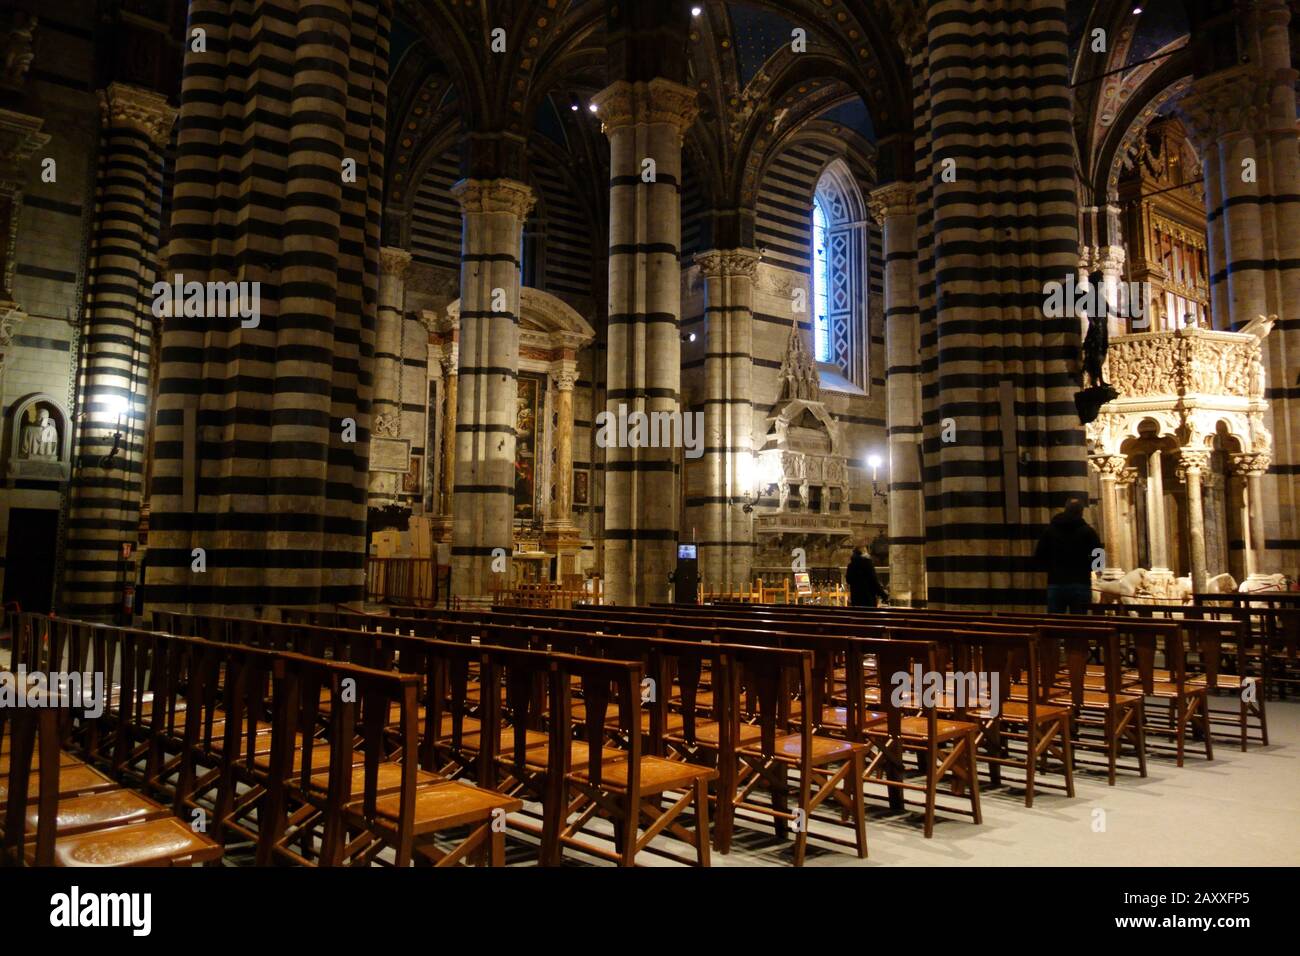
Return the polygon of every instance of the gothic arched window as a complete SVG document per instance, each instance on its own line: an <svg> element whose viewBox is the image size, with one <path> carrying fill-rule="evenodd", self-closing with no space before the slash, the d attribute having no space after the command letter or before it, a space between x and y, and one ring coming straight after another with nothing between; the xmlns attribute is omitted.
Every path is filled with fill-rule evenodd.
<svg viewBox="0 0 1300 956"><path fill-rule="evenodd" d="M813 198L812 265L814 296L814 355L817 362L831 365L852 383L863 389L867 388L866 277L867 240L865 206L853 176L843 159L834 159L819 177Z"/></svg>
<svg viewBox="0 0 1300 956"><path fill-rule="evenodd" d="M828 313L828 283L826 246L827 240L826 215L820 200L814 198L812 246L813 258L812 265L814 285L814 354L816 362L830 362L830 329Z"/></svg>

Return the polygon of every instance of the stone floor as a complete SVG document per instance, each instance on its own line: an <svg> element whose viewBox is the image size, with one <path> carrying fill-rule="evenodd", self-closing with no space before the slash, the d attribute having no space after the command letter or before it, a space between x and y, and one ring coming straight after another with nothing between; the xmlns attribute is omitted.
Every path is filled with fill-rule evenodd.
<svg viewBox="0 0 1300 956"><path fill-rule="evenodd" d="M1076 776L1076 798L1050 792L1036 795L1034 808L1025 809L1021 790L986 790L982 802L984 821L980 827L955 817L937 824L933 838L926 841L915 818L891 818L882 810L868 810L868 860L860 860L840 848L812 849L820 824L814 824L806 866L954 865L1007 866L1059 865L1093 866L1300 865L1300 702L1270 701L1268 707L1270 746L1253 746L1245 753L1228 742L1216 743L1213 761L1188 756L1182 769L1163 755L1148 758L1148 778L1123 773L1111 788L1103 775L1085 771ZM729 855L713 857L714 866L787 865L791 855L767 838L747 839ZM1094 820L1104 820L1104 830L1094 830Z"/></svg>

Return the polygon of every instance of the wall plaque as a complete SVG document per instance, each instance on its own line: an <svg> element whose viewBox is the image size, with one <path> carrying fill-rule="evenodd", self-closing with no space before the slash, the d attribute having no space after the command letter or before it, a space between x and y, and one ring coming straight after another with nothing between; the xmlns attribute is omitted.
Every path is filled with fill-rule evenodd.
<svg viewBox="0 0 1300 956"><path fill-rule="evenodd" d="M405 474L410 470L410 439L393 439L372 437L370 449L371 453L369 470L373 472L389 472Z"/></svg>

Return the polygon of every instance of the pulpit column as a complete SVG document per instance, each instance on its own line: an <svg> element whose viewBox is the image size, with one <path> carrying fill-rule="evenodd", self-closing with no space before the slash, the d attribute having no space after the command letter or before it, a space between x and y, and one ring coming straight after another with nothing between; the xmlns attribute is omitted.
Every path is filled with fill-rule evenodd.
<svg viewBox="0 0 1300 956"><path fill-rule="evenodd" d="M1230 458L1233 473L1244 478L1242 527L1245 544L1245 564L1248 579L1261 577L1269 572L1266 545L1264 478L1270 464L1270 458L1266 453L1233 454Z"/></svg>
<svg viewBox="0 0 1300 956"><path fill-rule="evenodd" d="M1171 577L1168 558L1168 543L1165 516L1165 509L1163 485L1163 457L1160 449L1150 452L1148 463L1147 502L1148 519L1147 523L1150 560L1152 566L1149 570L1159 576Z"/></svg>
<svg viewBox="0 0 1300 956"><path fill-rule="evenodd" d="M450 517L452 510L455 477L458 373L458 346L453 342L441 358L443 386L443 424L441 436L442 467L439 497L439 514Z"/></svg>
<svg viewBox="0 0 1300 956"><path fill-rule="evenodd" d="M1104 580L1111 580L1121 578L1125 572L1122 563L1122 553L1117 480L1126 467L1127 461L1124 455L1100 455L1092 457L1091 462L1098 472L1100 480L1100 499L1105 566L1101 573Z"/></svg>
<svg viewBox="0 0 1300 956"><path fill-rule="evenodd" d="M1204 512L1202 497L1202 476L1209 468L1209 451L1196 449L1181 449L1177 471L1179 478L1185 482L1187 502L1189 552L1193 590L1197 593L1204 593L1207 585L1207 566Z"/></svg>

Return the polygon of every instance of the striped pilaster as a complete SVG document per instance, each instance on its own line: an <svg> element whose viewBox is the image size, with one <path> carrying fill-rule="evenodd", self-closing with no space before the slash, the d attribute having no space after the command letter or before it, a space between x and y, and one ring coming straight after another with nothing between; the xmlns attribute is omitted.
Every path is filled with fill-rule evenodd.
<svg viewBox="0 0 1300 956"><path fill-rule="evenodd" d="M884 310L889 458L889 558L891 596L895 603L909 603L926 599L924 554L925 532L924 499L921 469L921 415L915 185L898 181L872 191L869 202L872 215L881 226L884 267Z"/></svg>
<svg viewBox="0 0 1300 956"><path fill-rule="evenodd" d="M260 313L255 320L213 313L174 315L164 322L151 499L149 605L240 615L275 605L319 606L364 597L365 525L389 56L390 0L327 0L279 6L259 0L190 0L189 28L206 30L206 51L187 49L182 87L169 263L188 282L237 282L251 304L252 283L259 282Z"/></svg>
<svg viewBox="0 0 1300 956"><path fill-rule="evenodd" d="M703 456L697 466L703 469L705 480L703 496L687 498L687 525L703 529L699 544L700 573L708 590L737 590L749 581L753 554L752 519L742 511L752 478L750 466L753 453L752 389L753 329L753 284L760 256L756 250L736 249L704 252L695 257L705 279L705 379Z"/></svg>
<svg viewBox="0 0 1300 956"><path fill-rule="evenodd" d="M920 299L927 590L932 605L1041 607L1043 579L1031 559L1035 543L1054 510L1087 487L1083 435L1073 402L1080 351L1079 320L1044 317L1045 283L1063 280L1077 268L1079 252L1064 0L931 0L926 15L927 42L917 88L918 146L918 232ZM999 397L1008 386L1011 400L1004 407Z"/></svg>
<svg viewBox="0 0 1300 956"><path fill-rule="evenodd" d="M489 596L493 588L510 585L515 493L516 423L518 396L520 277L519 249L523 223L536 198L528 186L509 179L462 180L451 189L461 206L463 218L460 288L461 292L452 550L452 589L458 597Z"/></svg>
<svg viewBox="0 0 1300 956"><path fill-rule="evenodd" d="M1300 573L1300 341L1300 161L1296 125L1296 71L1292 69L1289 35L1290 9L1282 0L1248 0L1240 4L1240 32L1249 62L1196 80L1179 105L1181 116L1202 155L1206 181L1207 218L1210 234L1210 289L1216 327L1238 330L1263 315L1277 318L1263 345L1272 440L1271 463L1250 506L1262 509L1264 547L1259 550L1258 574ZM1242 452L1270 453L1263 445Z"/></svg>
<svg viewBox="0 0 1300 956"><path fill-rule="evenodd" d="M611 144L608 279L608 364L606 409L617 421L621 405L630 413L680 413L680 204L682 135L697 115L694 91L659 77L650 81L616 82L593 98ZM622 447L618 440L605 449L604 563L607 599L618 604L634 604L667 599L678 526L677 449L661 447Z"/></svg>
<svg viewBox="0 0 1300 956"><path fill-rule="evenodd" d="M99 93L103 126L96 186L96 210L88 268L82 361L79 371L80 416L68 513L61 606L65 613L92 619L111 619L121 605L123 586L135 583L135 560L122 557L122 543L138 541L155 317L153 288L157 263L164 148L176 113L162 95L115 83Z"/></svg>
<svg viewBox="0 0 1300 956"><path fill-rule="evenodd" d="M372 406L372 433L375 438L414 438L418 443L420 431L404 428L402 401L405 315L404 311L405 277L411 263L411 254L399 248L383 247L380 251L380 264L374 361L374 388ZM372 470L369 475L367 501L372 508L394 503L401 499L401 473Z"/></svg>

